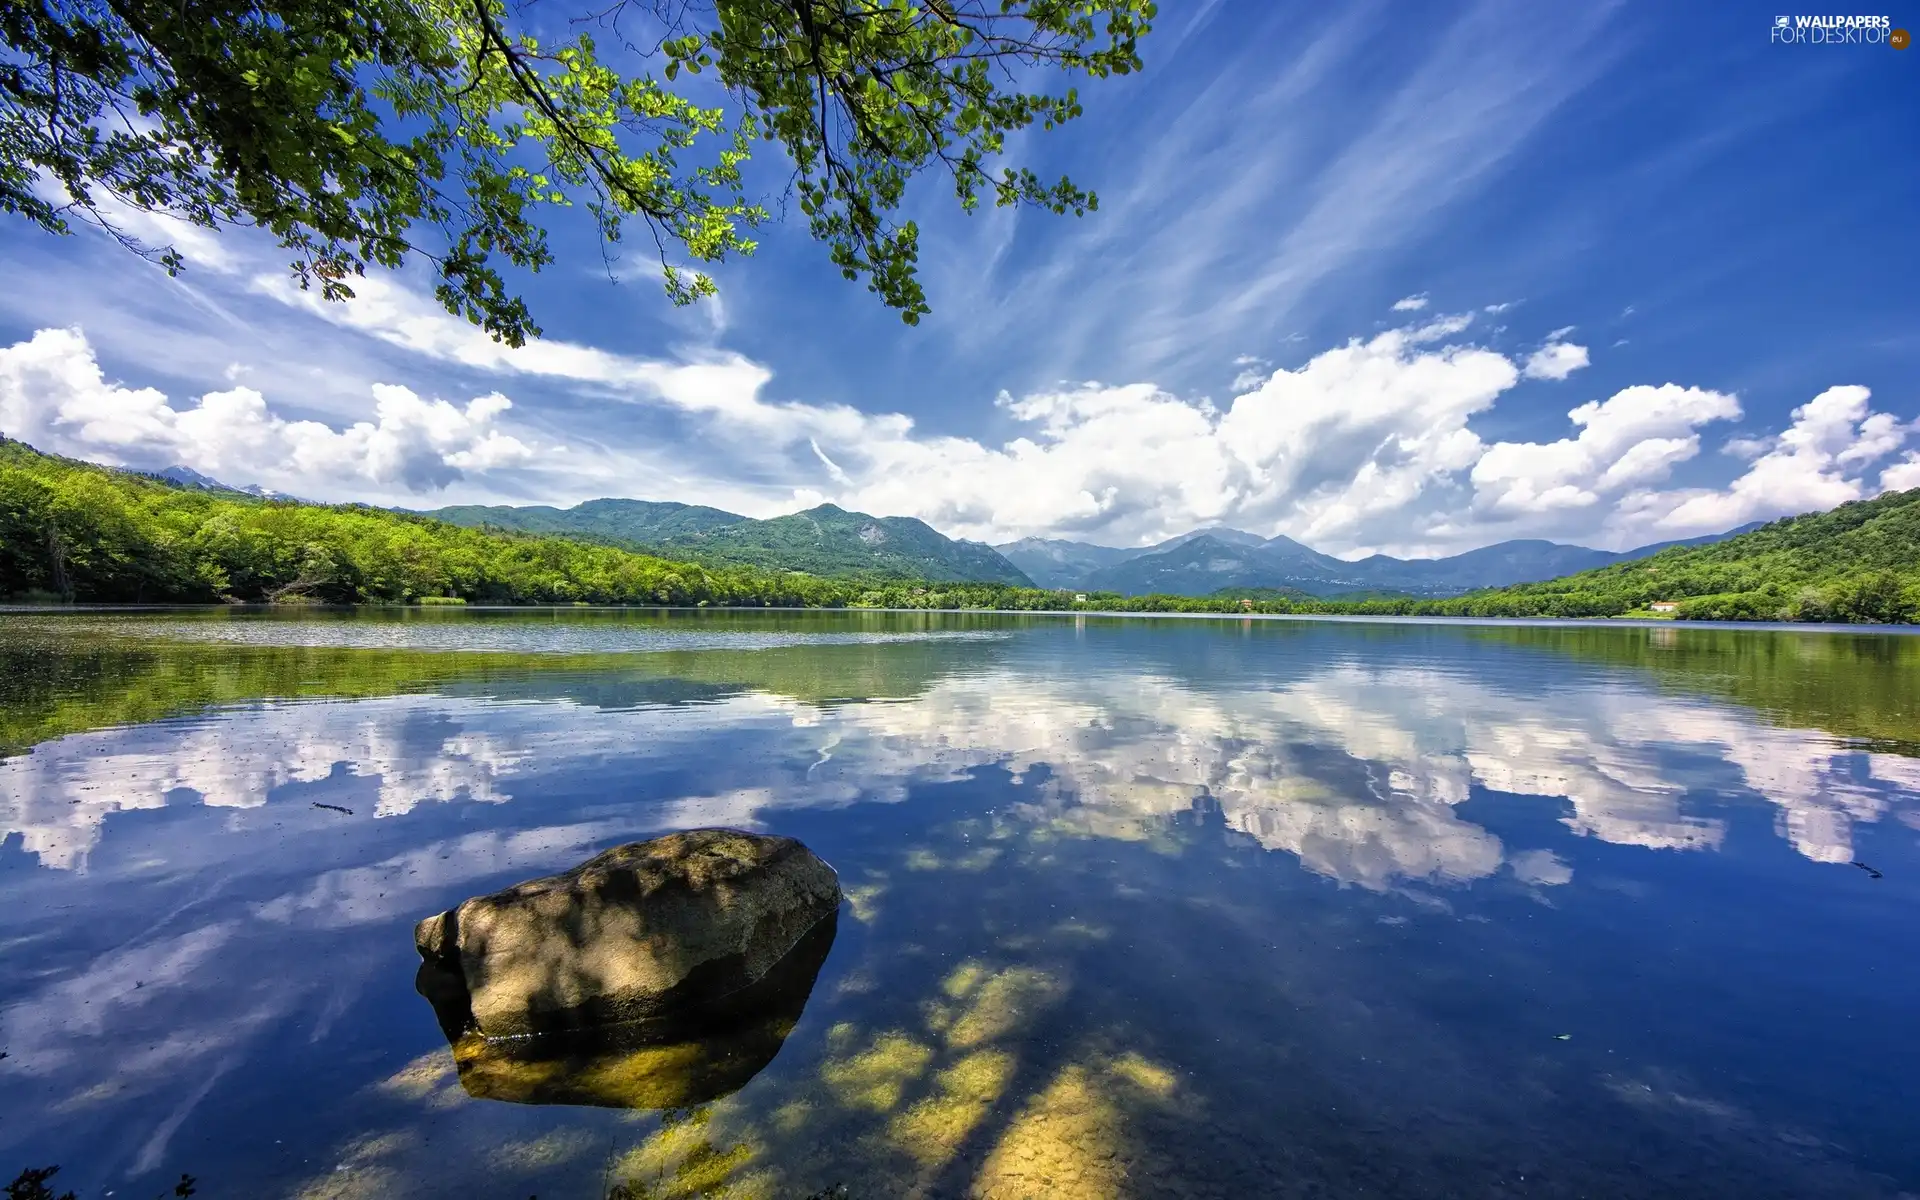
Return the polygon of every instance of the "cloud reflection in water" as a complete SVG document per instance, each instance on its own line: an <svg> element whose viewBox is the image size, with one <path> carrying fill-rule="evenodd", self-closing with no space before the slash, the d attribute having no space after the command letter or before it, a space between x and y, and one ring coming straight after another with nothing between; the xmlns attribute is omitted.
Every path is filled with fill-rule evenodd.
<svg viewBox="0 0 1920 1200"><path fill-rule="evenodd" d="M491 1137L446 1053L403 1036L407 1010L390 995L412 921L479 889L567 867L607 844L693 824L809 824L871 847L848 885L852 956L807 1018L834 1022L781 1049L779 1108L737 1098L663 1132L724 1158L748 1142L748 1125L820 1150L883 1141L907 1178L930 1180L960 1164L1014 1196L1062 1163L1076 1164L1089 1194L1112 1194L1118 1162L1146 1172L1153 1148L1183 1144L1205 1094L1226 1095L1225 1076L1183 1075L1170 1064L1195 1048L1179 1037L1147 1045L1186 1010L1144 1008L1145 1026L1129 1026L1134 940L1258 1011L1221 1017L1271 1069L1309 1061L1302 1088L1255 1098L1310 1113L1390 1042L1424 1088L1480 1068L1459 1028L1440 1036L1422 1006L1465 986L1405 913L1369 907L1414 884L1461 888L1506 877L1508 895L1582 894L1582 842L1656 850L1678 873L1736 847L1742 812L1770 806L1777 837L1808 860L1850 862L1863 829L1892 818L1920 825L1920 762L1779 724L1725 701L1655 689L1633 674L1569 671L1549 684L1410 655L1257 661L1246 679L1135 659L1054 660L1043 647L875 691L823 686L810 695L898 695L897 699L832 702L717 682L699 703L625 702L604 679L343 701L275 702L66 736L0 763L0 822L12 894L63 916L58 939L27 917L6 928L8 953L31 963L0 1011L1 1079L29 1084L47 1107L0 1134L84 1137L121 1171L160 1164L196 1109L259 1070L309 1071L334 1091L321 1139L347 1177L397 1189L423 1114L455 1113L475 1145ZM1219 825L1245 860L1254 843L1355 890L1305 887L1339 899L1310 919L1290 870L1220 884ZM500 1145L515 1165L601 1153L581 1128L555 1126ZM375 1024L405 1053L344 1085L328 1057ZM982 779L990 818L891 804ZM1487 1065L1467 1098L1497 1130L1508 1076ZM1356 964L1421 967L1395 1002ZM1508 792L1540 820L1498 823L1477 803ZM1227 909L1261 887L1277 889L1274 910L1236 919ZM1167 834L1203 808L1212 850ZM1532 997L1550 976L1521 965L1516 986ZM1111 1039L1059 1045L1047 1038L1095 1028Z"/></svg>
<svg viewBox="0 0 1920 1200"><path fill-rule="evenodd" d="M910 699L829 707L755 693L695 707L594 712L569 702L506 706L432 696L266 706L201 719L72 735L0 764L0 828L47 868L81 869L112 812L158 808L185 795L219 808L258 808L281 786L351 775L358 803L387 818L429 802L509 800L516 777L565 760L670 760L716 732L752 730L777 749L748 763L704 763L714 790L673 799L679 824L752 823L767 809L902 795L907 784L958 778L973 768L1003 763L1018 776L1044 765L1052 816L1105 835L1139 837L1139 821L1186 810L1201 793L1218 804L1230 825L1326 876L1378 890L1402 880L1465 881L1488 877L1518 854L1456 811L1474 789L1565 799L1567 827L1610 843L1676 850L1714 850L1726 835L1722 818L1688 812L1688 789L1734 787L1777 805L1777 831L1801 854L1818 862L1850 862L1853 826L1913 805L1920 790L1920 760L1857 749L1821 732L1774 727L1734 707L1606 681L1523 696L1447 671L1341 664L1267 691L1206 691L1169 676L1094 676L1073 680L1008 669L945 677Z"/></svg>

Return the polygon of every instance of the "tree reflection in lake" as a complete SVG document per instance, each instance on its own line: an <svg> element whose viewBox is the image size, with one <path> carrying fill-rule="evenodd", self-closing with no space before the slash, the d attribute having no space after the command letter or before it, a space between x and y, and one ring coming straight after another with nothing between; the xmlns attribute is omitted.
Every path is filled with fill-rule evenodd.
<svg viewBox="0 0 1920 1200"><path fill-rule="evenodd" d="M670 754L717 729L743 730L776 715L793 723L787 749L816 756L804 772L744 775L716 763L705 795L682 799L684 814L751 821L763 808L838 802L995 764L1048 767L1051 800L1075 809L1070 819L1118 833L1134 818L1183 810L1198 791L1213 796L1233 826L1339 880L1380 888L1400 879L1474 879L1505 865L1505 848L1455 811L1475 788L1567 799L1569 828L1614 843L1678 849L1711 849L1725 834L1721 819L1683 811L1690 787L1755 794L1779 807L1778 829L1800 853L1821 862L1852 862L1852 827L1896 815L1920 789L1920 759L1812 730L1778 726L1759 714L1607 672L1557 679L1552 663L1501 645L1500 671L1480 676L1430 652L1285 662L1285 675L1263 676L1258 661L1221 666L1216 629L1194 655L1147 669L1086 655L1106 669L1089 672L1057 653L985 660L945 646L837 647L656 656L625 671L545 670L485 655L456 672L458 655L376 656L362 666L401 685L563 701L502 720L459 721L439 699L395 698L365 705L255 708L205 720L70 736L0 764L0 824L45 866L78 867L110 812L162 807L174 796L228 809L256 807L283 785L328 783L344 768L361 783L340 789L382 816L442 800L505 801L509 779L534 755L564 753ZM1920 673L1911 653L1880 660L1881 672L1829 652L1827 665L1857 682L1845 692L1900 703ZM365 684L352 654L299 652L238 673L260 688L301 673ZM1832 684L1805 655L1796 658L1807 692L1833 693ZM676 698L663 685L698 675L706 690ZM881 694L889 682L899 699L858 704L838 697ZM1755 657L1736 641L1726 671ZM584 725L571 717L584 703L602 718ZM134 678L122 686L152 699L150 682ZM173 670L174 655L139 651ZM1676 631L1621 630L1621 638Z"/></svg>

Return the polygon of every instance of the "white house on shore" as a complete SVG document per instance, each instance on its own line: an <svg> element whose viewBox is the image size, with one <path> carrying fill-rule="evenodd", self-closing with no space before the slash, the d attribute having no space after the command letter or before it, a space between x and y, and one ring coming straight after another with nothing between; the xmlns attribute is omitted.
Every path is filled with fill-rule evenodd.
<svg viewBox="0 0 1920 1200"><path fill-rule="evenodd" d="M1649 609L1654 612L1659 613L1671 613L1677 611L1677 602L1669 601L1657 601L1649 604Z"/></svg>

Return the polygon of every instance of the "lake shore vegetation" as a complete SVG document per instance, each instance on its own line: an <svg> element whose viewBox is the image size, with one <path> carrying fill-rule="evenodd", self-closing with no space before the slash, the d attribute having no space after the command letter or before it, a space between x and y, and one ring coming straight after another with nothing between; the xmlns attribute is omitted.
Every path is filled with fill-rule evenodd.
<svg viewBox="0 0 1920 1200"><path fill-rule="evenodd" d="M829 577L788 570L690 563L572 538L460 527L415 514L356 505L328 505L199 488L41 453L21 442L0 442L0 595L18 601L107 603L598 604L606 605L1553 618L1669 617L1678 619L1898 623L1920 622L1920 490L1898 492L1775 523L1712 545L1687 547L1558 579L1434 599L1385 596L1318 599L1277 589L1231 591L1204 597L1131 596L865 574Z"/></svg>

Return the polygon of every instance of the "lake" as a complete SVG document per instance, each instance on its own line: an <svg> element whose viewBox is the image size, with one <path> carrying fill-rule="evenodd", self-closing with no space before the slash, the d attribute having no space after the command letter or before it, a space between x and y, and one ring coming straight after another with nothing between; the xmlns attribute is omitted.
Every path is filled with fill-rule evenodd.
<svg viewBox="0 0 1920 1200"><path fill-rule="evenodd" d="M1920 638L1860 631L855 613L226 611L0 613L0 1178L58 1163L55 1189L148 1200L191 1173L204 1197L995 1197L1902 1197L1920 1189ZM417 984L413 923L463 900L662 832L715 824L797 836L836 868L847 898L805 1004L723 1093L656 1108L584 1103L573 1073L514 1093L463 1073Z"/></svg>

